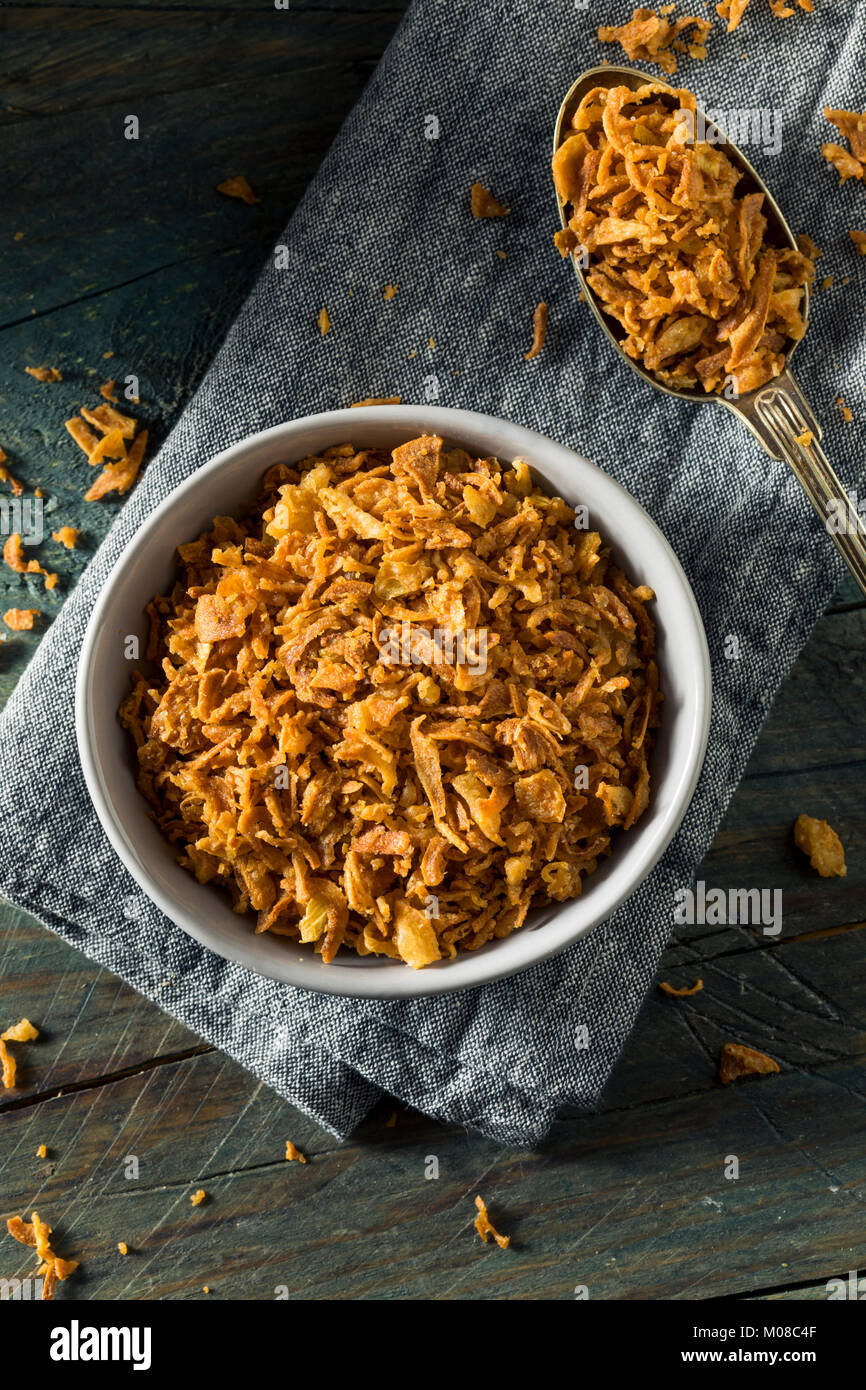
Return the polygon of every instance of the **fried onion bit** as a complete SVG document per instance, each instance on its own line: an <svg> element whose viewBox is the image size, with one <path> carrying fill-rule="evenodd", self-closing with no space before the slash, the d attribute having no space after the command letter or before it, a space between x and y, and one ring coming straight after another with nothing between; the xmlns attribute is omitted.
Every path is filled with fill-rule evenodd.
<svg viewBox="0 0 866 1390"><path fill-rule="evenodd" d="M703 989L703 981L700 977L693 986L678 988L665 981L659 981L659 989L669 997L678 998L692 997Z"/></svg>
<svg viewBox="0 0 866 1390"><path fill-rule="evenodd" d="M35 1249L36 1255L41 1262L36 1275L44 1279L42 1298L45 1301L53 1300L56 1282L66 1280L79 1266L80 1261L63 1259L55 1254L50 1245L51 1227L40 1219L37 1212L33 1210L30 1224L19 1216L9 1217L6 1224L8 1233L19 1242Z"/></svg>
<svg viewBox="0 0 866 1390"><path fill-rule="evenodd" d="M479 219L497 218L507 216L510 210L500 203L482 183L476 181L471 188L471 211L474 218Z"/></svg>
<svg viewBox="0 0 866 1390"><path fill-rule="evenodd" d="M249 205L260 203L261 199L255 194L245 176L241 175L226 179L217 185L217 190L226 196L238 199Z"/></svg>
<svg viewBox="0 0 866 1390"><path fill-rule="evenodd" d="M6 1029L0 1036L0 1066L2 1066L2 1084L5 1089L14 1088L17 1066L15 1059L6 1046L7 1042L25 1042L37 1039L39 1035L38 1029L27 1019L23 1018L16 1024Z"/></svg>
<svg viewBox="0 0 866 1390"><path fill-rule="evenodd" d="M712 28L712 22L695 16L685 16L676 20L668 20L663 14L670 7L664 7L661 15L648 8L636 8L630 21L618 27L601 25L598 29L598 40L603 43L619 43L629 59L654 63L669 75L675 74L677 65L672 47L693 57L706 58L705 42ZM686 43L678 37L687 29L693 29L690 44Z"/></svg>
<svg viewBox="0 0 866 1390"><path fill-rule="evenodd" d="M501 1249L508 1249L512 1237L500 1235L494 1227L489 1218L487 1208L480 1195L476 1195L475 1202L478 1213L474 1222L475 1228L483 1243L487 1244L490 1236Z"/></svg>
<svg viewBox="0 0 866 1390"><path fill-rule="evenodd" d="M766 1054L741 1044L727 1043L723 1046L720 1058L719 1071L720 1080L724 1084L728 1084L742 1077L752 1075L778 1073L780 1069L779 1064Z"/></svg>
<svg viewBox="0 0 866 1390"><path fill-rule="evenodd" d="M798 848L809 857L811 865L821 877L843 876L847 874L844 850L839 836L826 820L814 818L803 814L798 817L794 824L794 840Z"/></svg>
<svg viewBox="0 0 866 1390"><path fill-rule="evenodd" d="M541 353L546 339L548 307L546 302L540 302L534 312L533 317L533 342L531 348L525 355L525 360L531 360Z"/></svg>

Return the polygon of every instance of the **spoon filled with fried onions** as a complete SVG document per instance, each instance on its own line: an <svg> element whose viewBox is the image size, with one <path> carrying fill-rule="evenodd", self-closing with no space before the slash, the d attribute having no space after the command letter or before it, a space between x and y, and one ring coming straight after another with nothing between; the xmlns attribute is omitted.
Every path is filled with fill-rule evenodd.
<svg viewBox="0 0 866 1390"><path fill-rule="evenodd" d="M796 240L771 194L738 148L698 108L693 93L647 79L646 74L627 68L604 66L585 71L566 95L556 122L552 167L562 228L554 238L562 256L570 256L586 298L602 328L632 368L658 389L690 402L719 402L742 420L771 458L788 462L862 590L866 593L866 530L821 446L822 429L791 371L789 359L807 327L815 248L806 236Z"/></svg>

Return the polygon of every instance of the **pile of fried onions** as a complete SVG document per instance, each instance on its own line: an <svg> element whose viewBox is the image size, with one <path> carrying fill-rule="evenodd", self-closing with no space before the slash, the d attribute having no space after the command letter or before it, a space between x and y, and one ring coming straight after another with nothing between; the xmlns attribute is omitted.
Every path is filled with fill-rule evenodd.
<svg viewBox="0 0 866 1390"><path fill-rule="evenodd" d="M403 959L416 969L520 929L532 905L572 899L609 849L615 831L632 827L649 803L648 757L660 701L648 587L634 587L605 551L600 534L577 527L573 508L538 489L525 462L472 457L435 436L422 436L387 452L341 444L292 467L280 465L266 473L257 506L241 521L219 516L205 535L179 548L180 567L173 592L151 602L146 670L137 673L120 715L138 745L139 783L161 828L197 879L230 889L236 912L257 914L256 929L311 943L328 963L341 947Z"/></svg>
<svg viewBox="0 0 866 1390"><path fill-rule="evenodd" d="M624 350L668 386L744 393L763 385L781 372L788 348L804 334L803 288L815 274L811 259L798 251L767 246L761 192L734 196L741 174L721 148L704 140L693 93L650 82L638 89L597 87L588 92L573 115L572 130L553 156L556 191L569 210L569 223L555 238L562 255L583 254L587 281L602 310L625 329Z"/></svg>

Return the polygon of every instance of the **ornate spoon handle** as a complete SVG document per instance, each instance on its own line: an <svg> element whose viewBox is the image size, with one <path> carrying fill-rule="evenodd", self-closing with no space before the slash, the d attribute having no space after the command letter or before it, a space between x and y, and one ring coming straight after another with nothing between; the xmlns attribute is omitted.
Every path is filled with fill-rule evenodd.
<svg viewBox="0 0 866 1390"><path fill-rule="evenodd" d="M791 468L861 589L866 595L866 529L855 502L845 491L821 446L822 430L809 404L787 367L780 375L767 385L744 397L725 400L725 404L743 420L771 458L785 461Z"/></svg>

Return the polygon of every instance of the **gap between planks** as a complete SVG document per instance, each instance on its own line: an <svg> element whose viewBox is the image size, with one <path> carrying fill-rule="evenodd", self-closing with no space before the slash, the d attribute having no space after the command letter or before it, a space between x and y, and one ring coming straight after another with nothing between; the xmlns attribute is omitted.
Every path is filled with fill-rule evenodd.
<svg viewBox="0 0 866 1390"><path fill-rule="evenodd" d="M831 1279L847 1279L851 1271L845 1271L844 1274L834 1273L828 1276L826 1281L820 1278L814 1278L773 1286L769 1286L757 1289L739 1291L728 1294L717 1295L714 1301L743 1301L769 1298L775 1295L819 1288ZM866 1272L858 1269L854 1272L858 1279Z"/></svg>
<svg viewBox="0 0 866 1390"><path fill-rule="evenodd" d="M187 1049L136 1063L124 1068L82 1081L73 1082L38 1093L0 1104L0 1115L31 1108L74 1093L89 1091L151 1071L161 1066L180 1063L218 1051L213 1045L203 1043Z"/></svg>
<svg viewBox="0 0 866 1390"><path fill-rule="evenodd" d="M125 280L99 288L89 293L84 293L70 300L55 304L25 316L0 323L0 333L20 326L26 323L36 323L42 318L119 291L154 276L194 262L234 253L254 250L259 244L258 239L230 244L211 251L204 251L157 266ZM273 244L271 240L263 238L261 242L264 257Z"/></svg>
<svg viewBox="0 0 866 1390"><path fill-rule="evenodd" d="M0 115L6 117L0 123L1 128L17 129L27 121L61 121L122 106L113 93L105 102L93 102L87 105L59 109L44 113L11 106L0 106ZM146 102L192 95L198 93L216 93L222 88L237 87L239 79L216 76L213 81L195 83L188 86L156 88L141 95L138 99ZM324 62L319 64L303 63L287 71L308 75L332 72L338 75L353 69L371 75L381 60L381 53L378 57L368 57L355 60L345 59L338 62ZM360 98L360 89L356 101L347 107L341 108L341 114L333 125L332 136L336 135ZM254 80L258 83L277 80L288 70L284 67L276 67L273 72L263 73ZM394 12L395 21L400 19L402 12Z"/></svg>

